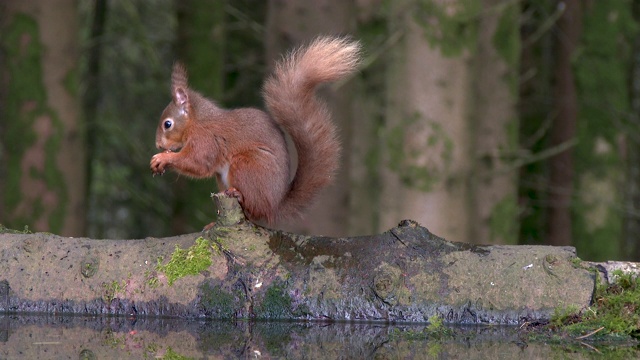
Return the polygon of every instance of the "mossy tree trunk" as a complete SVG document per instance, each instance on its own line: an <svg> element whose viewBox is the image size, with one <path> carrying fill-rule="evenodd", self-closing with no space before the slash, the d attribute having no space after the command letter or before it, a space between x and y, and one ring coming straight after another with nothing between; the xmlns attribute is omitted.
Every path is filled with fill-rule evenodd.
<svg viewBox="0 0 640 360"><path fill-rule="evenodd" d="M79 52L76 1L70 0L53 2L31 1L12 1L2 3L2 46L6 57L3 72L2 126L1 139L4 148L1 153L3 168L10 169L0 180L2 199L0 206L0 222L20 229L27 225L33 229L77 236L85 233L85 131L80 115L77 72Z"/></svg>
<svg viewBox="0 0 640 360"><path fill-rule="evenodd" d="M384 137L380 145L387 153L381 164L382 184L380 226L385 229L400 218L412 216L432 224L435 231L455 240L483 243L515 243L517 238L516 173L511 160L517 148L517 95L519 40L517 35L519 10L518 4L492 1L482 3L459 1L454 5L438 1L395 1L391 7L390 33L401 32L402 40L390 51Z"/></svg>
<svg viewBox="0 0 640 360"><path fill-rule="evenodd" d="M404 1L391 3L390 18L390 31L400 31L403 37L388 53L386 114L381 147L385 149L381 164L380 227L387 228L401 219L411 215L420 221L432 224L434 231L448 238L468 242L470 233L468 177L471 169L470 154L470 128L468 122L470 98L469 88L471 77L469 63L477 43L477 25L468 21L470 14L477 14L477 8L473 3L458 1L452 14L445 11L446 6L444 1ZM455 35L450 31L452 26L460 28L460 33Z"/></svg>
<svg viewBox="0 0 640 360"><path fill-rule="evenodd" d="M578 96L579 118L576 129L579 140L575 149L575 202L572 207L574 220L572 245L577 247L581 257L591 260L620 259L626 252L621 252L622 247L625 191L623 184L635 181L625 178L625 166L638 166L638 164L624 164L625 152L634 151L633 147L625 148L624 143L637 143L639 134L637 128L629 127L629 117L631 106L628 87L631 62L633 40L638 32L638 23L632 18L632 1L590 2L585 5L582 18L584 23L579 50L572 59Z"/></svg>

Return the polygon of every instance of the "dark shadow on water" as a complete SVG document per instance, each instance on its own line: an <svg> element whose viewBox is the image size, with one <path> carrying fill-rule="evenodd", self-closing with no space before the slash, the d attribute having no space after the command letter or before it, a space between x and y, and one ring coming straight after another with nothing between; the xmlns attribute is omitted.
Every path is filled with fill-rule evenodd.
<svg viewBox="0 0 640 360"><path fill-rule="evenodd" d="M158 358L177 359L234 358L255 359L504 359L591 358L601 355L597 345L591 344L582 349L529 341L514 327L491 326L455 327L453 337L425 336L426 325L402 325L302 322L205 321L155 318L98 317L0 314L0 359L151 359ZM640 355L638 348L619 345L622 358L635 358Z"/></svg>

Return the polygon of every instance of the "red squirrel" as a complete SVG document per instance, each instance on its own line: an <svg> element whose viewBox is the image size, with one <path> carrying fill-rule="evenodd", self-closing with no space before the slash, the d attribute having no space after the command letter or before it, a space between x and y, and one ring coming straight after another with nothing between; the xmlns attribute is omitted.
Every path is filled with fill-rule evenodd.
<svg viewBox="0 0 640 360"><path fill-rule="evenodd" d="M360 43L341 38L319 37L306 46L293 51L277 63L274 72L264 83L263 95L268 113L252 108L227 110L219 107L212 101L188 87L186 70L179 62L174 65L171 78L172 100L162 113L156 133L156 147L163 151L153 156L150 163L153 174L163 174L168 167L191 178L217 177L219 189L226 189L225 194L237 197L246 216L252 221L265 221L269 224L301 215L303 210L310 205L320 190L330 184L339 165L340 145L329 109L314 95L318 84L339 80L354 72L360 63ZM295 175L291 181L289 165L290 159L282 128L292 137L298 156L298 164Z"/></svg>

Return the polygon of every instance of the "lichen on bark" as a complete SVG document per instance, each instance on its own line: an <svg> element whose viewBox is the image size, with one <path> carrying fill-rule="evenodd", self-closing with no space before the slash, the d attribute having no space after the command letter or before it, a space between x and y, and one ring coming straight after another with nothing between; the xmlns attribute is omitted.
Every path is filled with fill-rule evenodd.
<svg viewBox="0 0 640 360"><path fill-rule="evenodd" d="M9 172L5 178L3 202L4 213L8 215L5 221L7 226L20 228L29 223L34 229L48 229L56 233L62 229L66 206L67 194L62 174L56 164L56 154L61 145L62 125L55 112L47 103L47 95L43 80L42 62L43 46L40 40L40 30L37 22L26 14L16 14L4 31L2 47L6 49L7 55L8 89L2 116L7 119L3 141L12 151L6 155L8 168L21 170Z"/></svg>

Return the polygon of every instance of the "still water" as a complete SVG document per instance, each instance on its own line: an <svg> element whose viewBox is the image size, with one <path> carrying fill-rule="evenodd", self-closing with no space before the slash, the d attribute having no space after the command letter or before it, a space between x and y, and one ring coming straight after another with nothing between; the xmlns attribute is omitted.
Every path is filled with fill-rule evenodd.
<svg viewBox="0 0 640 360"><path fill-rule="evenodd" d="M601 344L573 342L566 344L552 344L526 341L524 335L513 327L456 327L454 338L430 339L420 335L425 326L337 323L192 321L176 319L105 317L0 315L0 359L261 359L519 359L547 359L640 358L640 349L637 345L621 344Z"/></svg>

